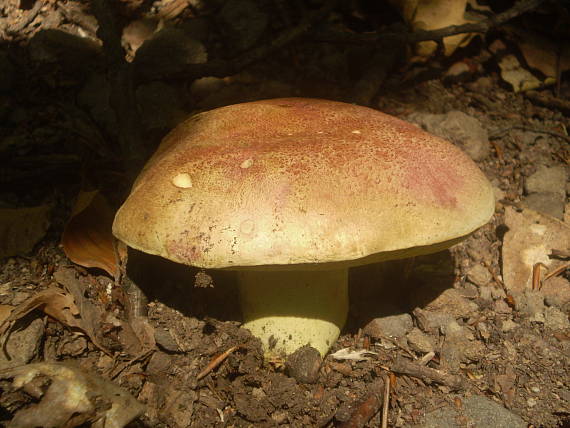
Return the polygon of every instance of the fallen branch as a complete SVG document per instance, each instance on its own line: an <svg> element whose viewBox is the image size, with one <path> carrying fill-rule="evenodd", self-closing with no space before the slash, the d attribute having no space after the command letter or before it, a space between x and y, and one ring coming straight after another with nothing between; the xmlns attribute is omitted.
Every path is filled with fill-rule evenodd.
<svg viewBox="0 0 570 428"><path fill-rule="evenodd" d="M20 21L9 27L5 29L6 34L16 34L25 29L28 25L32 23L39 14L44 4L42 0L36 0L36 1L32 9L31 9L22 17Z"/></svg>
<svg viewBox="0 0 570 428"><path fill-rule="evenodd" d="M455 390L461 390L466 389L467 386L464 380L459 376L454 375L442 372L438 370L423 366L414 362L403 359L398 359L389 367L392 372L412 376L429 382L433 382L445 385Z"/></svg>
<svg viewBox="0 0 570 428"><path fill-rule="evenodd" d="M364 402L360 404L351 416L349 420L341 424L338 428L361 428L365 426L371 418L378 413L382 407L385 386L384 383L389 383L389 380L378 379L369 386L371 392Z"/></svg>
<svg viewBox="0 0 570 428"><path fill-rule="evenodd" d="M454 25L434 30L417 30L412 32L398 31L390 31L373 34L361 34L353 32L343 31L333 31L325 29L320 29L314 33L315 37L313 40L324 42L353 44L376 43L381 40L392 40L399 43L406 43L413 44L424 41L432 41L441 42L445 37L467 33L485 33L491 29L507 22L525 13L535 9L542 4L546 0L525 0L518 2L511 8L501 13L479 22L459 25Z"/></svg>
<svg viewBox="0 0 570 428"><path fill-rule="evenodd" d="M491 29L507 22L525 13L535 9L542 4L546 0L524 0L518 2L512 7L504 12L490 17L480 22L458 25L454 25L435 30L418 30L409 34L407 41L410 43L416 43L422 41L440 41L446 37L458 34L469 33L485 33Z"/></svg>

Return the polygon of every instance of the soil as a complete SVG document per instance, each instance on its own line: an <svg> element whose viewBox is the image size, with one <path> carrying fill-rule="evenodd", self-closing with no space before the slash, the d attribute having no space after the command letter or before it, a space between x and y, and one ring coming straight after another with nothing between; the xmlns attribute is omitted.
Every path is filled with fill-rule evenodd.
<svg viewBox="0 0 570 428"><path fill-rule="evenodd" d="M38 303L12 326L9 347L20 364L44 361L70 363L121 386L147 407L128 427L246 427L251 426L332 427L381 426L384 413L389 427L451 427L484 426L491 415L496 426L570 427L570 307L568 271L563 269L554 277L560 287L547 296L541 290L508 289L504 280L505 211L533 209L555 216L559 211L555 195L562 193L560 220L569 222L568 182L548 184L549 191L530 192L527 183L542 168L567 170L570 162L570 109L570 86L564 73L559 87L540 87L534 92L515 92L503 78L489 47L496 40L508 40L506 29L497 28L447 59L439 57L414 65L404 56L386 72L368 103L373 108L419 123L415 113L444 115L456 110L475 118L488 135L477 163L497 190L497 211L489 223L450 250L410 261L397 261L354 268L350 274L350 315L342 335L323 361L308 350L288 360L264 361L259 341L242 328L233 274L221 271L205 272L130 250L126 274L148 296L148 324L135 322L128 294L104 270L82 267L70 261L59 244L78 192L97 188L116 209L130 183L121 156L122 123L131 113L113 103L112 61L96 35L97 18L84 3L58 0L32 1L7 0L0 7L0 149L3 160L1 209L49 205L45 227L16 237L24 249L0 259L0 304L18 307L53 287L73 294L81 313L68 316L64 308L48 311L53 303ZM123 33L122 42L129 60L158 25L186 31L162 37L180 48L156 59L149 51L160 51L160 42L147 48L140 61L154 77L137 83L136 96L142 136L140 152L147 156L170 128L193 112L249 100L283 96L306 96L348 101L364 96L354 91L368 65L372 45L335 44L315 34L278 49L241 68L196 80L180 77L180 68L218 58L237 58L292 26L304 12L285 2L202 2L198 1L122 1L115 17L133 31ZM360 35L399 17L385 5L372 7L366 2L354 2L333 10L327 20ZM16 388L5 372L14 364L2 357L0 374L0 423L7 426L16 413L37 403L42 394ZM469 64L468 71L458 74L448 72L456 63ZM560 262L568 261L569 246L561 249ZM248 16L247 32L240 23L239 12ZM545 197L539 205L528 198L535 193ZM525 30L530 21L522 19L512 24ZM461 140L466 152L479 142ZM386 395L389 399L386 413L381 410ZM175 56L186 55L181 67ZM347 358L336 353L347 348Z"/></svg>

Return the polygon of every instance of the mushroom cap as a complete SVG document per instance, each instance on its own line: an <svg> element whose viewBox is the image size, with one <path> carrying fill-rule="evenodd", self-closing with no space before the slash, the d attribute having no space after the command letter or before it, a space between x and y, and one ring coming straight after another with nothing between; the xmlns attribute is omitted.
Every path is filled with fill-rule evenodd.
<svg viewBox="0 0 570 428"><path fill-rule="evenodd" d="M436 251L450 246L487 222L494 212L494 197L491 185L472 160L457 147L406 122L372 109L345 103L314 99L288 98L266 100L227 106L192 116L168 134L134 183L130 196L118 211L113 226L115 236L133 248L178 262L203 268L254 268L268 265L312 269L335 263L354 265Z"/></svg>

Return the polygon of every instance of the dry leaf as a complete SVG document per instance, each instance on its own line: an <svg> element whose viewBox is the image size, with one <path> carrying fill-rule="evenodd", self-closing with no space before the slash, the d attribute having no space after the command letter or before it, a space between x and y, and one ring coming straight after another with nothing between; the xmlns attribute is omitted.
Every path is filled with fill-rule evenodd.
<svg viewBox="0 0 570 428"><path fill-rule="evenodd" d="M0 258L10 257L17 255L23 255L30 252L33 248L44 236L49 226L48 218L51 208L48 204L35 207L10 209L0 209Z"/></svg>
<svg viewBox="0 0 570 428"><path fill-rule="evenodd" d="M94 304L89 299L85 297L85 288L77 278L75 269L62 267L57 270L54 274L55 280L65 288L73 298L77 308L79 308L80 320L80 328L100 350L108 354L110 352L101 344L100 335L102 330L101 325L103 317L104 308Z"/></svg>
<svg viewBox="0 0 570 428"><path fill-rule="evenodd" d="M95 328L84 320L81 313L72 296L59 288L53 286L34 295L14 308L11 313L0 325L0 337L3 343L7 338L7 333L17 321L36 309L38 309L67 327L73 329L78 329L87 335L95 345L105 353L109 354L108 350L102 346L96 336L96 332ZM84 313L88 312L85 307L81 307Z"/></svg>
<svg viewBox="0 0 570 428"><path fill-rule="evenodd" d="M5 334L17 320L22 318L35 309L40 309L46 314L67 326L73 328L80 328L80 323L78 318L79 312L72 297L59 288L53 287L48 288L48 289L41 291L14 308L9 316L0 325L0 337L4 336Z"/></svg>
<svg viewBox="0 0 570 428"><path fill-rule="evenodd" d="M104 322L114 324L119 330L119 339L124 352L131 356L136 356L145 354L155 348L154 334L154 330L146 318L134 318L126 321L114 317L113 314L105 312L103 307L94 303L85 297L84 286L81 281L76 276L75 269L62 267L54 273L54 277L74 298L76 304L80 311L81 319L81 328L89 337L95 345L106 352L101 343L103 339L101 332L103 331L102 326Z"/></svg>
<svg viewBox="0 0 570 428"><path fill-rule="evenodd" d="M73 262L85 267L91 268L93 267L103 269L115 278L119 275L120 271L115 242L116 241L112 234L112 224L114 213L103 196L96 191L91 192L80 192L71 216L62 236L62 246L67 257Z"/></svg>
<svg viewBox="0 0 570 428"><path fill-rule="evenodd" d="M33 395L37 402L17 411L9 426L13 428L36 427L65 427L69 428L88 425L95 428L122 428L144 412L144 406L140 403L125 390L102 378L85 372L79 368L64 363L36 363L0 371L0 378L14 378L13 386L19 389L25 387L25 391ZM45 392L34 385L34 379L41 376L47 377L50 381Z"/></svg>

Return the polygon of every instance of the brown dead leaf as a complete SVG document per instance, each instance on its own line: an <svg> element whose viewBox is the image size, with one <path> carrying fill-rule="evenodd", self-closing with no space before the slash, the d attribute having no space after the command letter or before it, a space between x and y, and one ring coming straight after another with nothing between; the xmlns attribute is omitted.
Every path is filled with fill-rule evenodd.
<svg viewBox="0 0 570 428"><path fill-rule="evenodd" d="M51 208L48 204L35 207L8 209L0 209L0 258L26 254L32 250L35 244L43 238L49 226L49 222L48 218Z"/></svg>
<svg viewBox="0 0 570 428"><path fill-rule="evenodd" d="M9 316L0 325L0 337L4 336L5 334L17 320L22 318L35 309L40 309L41 311L65 325L72 328L79 328L80 324L77 317L79 312L74 302L72 297L59 288L53 287L48 288L48 289L41 291L14 308Z"/></svg>
<svg viewBox="0 0 570 428"><path fill-rule="evenodd" d="M8 333L17 321L36 309L40 310L52 318L69 328L79 330L87 335L96 346L104 352L109 354L108 350L100 344L93 327L85 321L72 296L63 290L54 286L52 286L34 295L14 308L10 314L0 325L0 337L3 344L8 339ZM82 307L83 312L87 314L89 312Z"/></svg>
<svg viewBox="0 0 570 428"><path fill-rule="evenodd" d="M80 192L71 216L62 236L62 246L67 257L73 262L85 267L103 269L115 278L119 277L120 271L116 247L116 241L112 234L112 224L114 213L105 199L98 191Z"/></svg>
<svg viewBox="0 0 570 428"><path fill-rule="evenodd" d="M123 320L116 317L110 313L106 313L103 307L86 298L84 291L85 287L81 280L77 278L75 269L62 267L54 273L54 277L74 298L81 315L81 328L98 347L105 350L100 344L103 340L102 333L105 330L101 327L103 323L112 324L119 330L119 340L124 352L131 356L139 356L147 353L155 348L154 334L154 330L146 318L135 318L128 320Z"/></svg>
<svg viewBox="0 0 570 428"><path fill-rule="evenodd" d="M101 327L104 311L103 307L94 303L85 297L85 288L77 278L75 270L71 268L61 267L53 274L56 281L63 286L70 295L79 309L81 323L79 327L99 349L108 354L110 353L101 343L100 333L103 331Z"/></svg>

